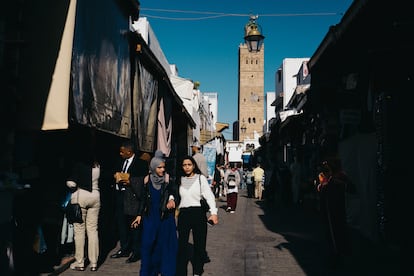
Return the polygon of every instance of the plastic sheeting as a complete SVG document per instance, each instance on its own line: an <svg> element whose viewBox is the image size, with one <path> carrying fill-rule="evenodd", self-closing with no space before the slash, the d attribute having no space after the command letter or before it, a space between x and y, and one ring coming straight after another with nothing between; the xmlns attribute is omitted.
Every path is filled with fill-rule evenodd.
<svg viewBox="0 0 414 276"><path fill-rule="evenodd" d="M138 64L140 80L140 86L138 90L133 93L138 95L138 99L134 103L136 102L137 106L133 109L137 111L138 120L137 121L137 136L138 148L141 150L150 152L154 151L155 138L157 123L157 116L158 110L157 106L158 86L158 82L150 72L146 70L144 66L140 64Z"/></svg>
<svg viewBox="0 0 414 276"><path fill-rule="evenodd" d="M130 75L131 70L129 57L128 30L129 22L127 17L123 14L120 6L114 1L78 1L77 8L71 72L72 80L72 120L80 124L92 127L121 136L130 137L131 131L131 120Z"/></svg>

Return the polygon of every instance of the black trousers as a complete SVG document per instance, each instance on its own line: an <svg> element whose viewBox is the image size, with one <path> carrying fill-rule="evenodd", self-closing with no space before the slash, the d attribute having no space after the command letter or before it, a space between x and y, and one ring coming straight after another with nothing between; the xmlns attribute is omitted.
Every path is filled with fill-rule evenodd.
<svg viewBox="0 0 414 276"><path fill-rule="evenodd" d="M131 225L132 221L137 217L135 216L125 215L125 218L127 230L127 238L128 248L130 248L133 254L137 256L140 256L141 247L142 229L142 225L140 225L136 228L131 228Z"/></svg>
<svg viewBox="0 0 414 276"><path fill-rule="evenodd" d="M215 186L213 186L212 190L216 198L220 197L219 196L220 190L220 185L222 185L218 182L216 182Z"/></svg>
<svg viewBox="0 0 414 276"><path fill-rule="evenodd" d="M247 184L247 194L248 198L250 198L254 197L254 184Z"/></svg>
<svg viewBox="0 0 414 276"><path fill-rule="evenodd" d="M193 274L197 274L201 275L203 271L206 246L207 228L207 220L206 213L199 207L190 207L188 208L181 208L179 212L177 230L178 228L178 244L177 267L177 272L176 276L187 276L187 266L190 259L189 241L190 231L192 231L193 241L193 251L192 258Z"/></svg>
<svg viewBox="0 0 414 276"><path fill-rule="evenodd" d="M116 212L116 220L118 228L119 234L120 246L120 250L124 252L131 252L136 255L140 255L141 235L141 226L137 228L130 228L131 222L136 218L132 216L125 215L124 210L124 196L122 191L116 191L116 200L115 204Z"/></svg>

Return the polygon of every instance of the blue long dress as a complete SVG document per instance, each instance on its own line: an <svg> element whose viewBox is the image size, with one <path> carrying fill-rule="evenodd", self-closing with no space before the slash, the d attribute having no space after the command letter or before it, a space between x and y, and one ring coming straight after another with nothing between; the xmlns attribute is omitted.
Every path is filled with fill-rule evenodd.
<svg viewBox="0 0 414 276"><path fill-rule="evenodd" d="M161 191L154 188L151 182L148 182L151 197L148 215L143 216L143 229L142 236L141 259L141 265L140 276L158 276L159 272L163 276L171 276L175 275L176 269L176 257L178 245L175 216L173 211L166 219L161 220L160 209L160 205Z"/></svg>

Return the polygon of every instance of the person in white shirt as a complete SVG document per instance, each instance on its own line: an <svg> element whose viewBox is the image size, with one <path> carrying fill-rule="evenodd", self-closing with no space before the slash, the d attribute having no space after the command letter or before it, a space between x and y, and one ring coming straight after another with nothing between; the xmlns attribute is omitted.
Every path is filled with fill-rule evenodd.
<svg viewBox="0 0 414 276"><path fill-rule="evenodd" d="M238 190L241 180L240 174L238 171L237 167L233 164L230 169L226 170L224 178L227 188L227 207L226 211L234 214L237 206Z"/></svg>
<svg viewBox="0 0 414 276"><path fill-rule="evenodd" d="M176 276L187 276L187 267L189 259L187 247L190 235L190 231L192 231L194 247L193 254L193 271L194 275L201 275L203 272L205 252L206 248L207 226L207 221L214 225L218 223L217 209L216 204L215 197L209 185L206 177L201 174L196 162L192 156L187 156L182 159L181 166L180 175L178 175L179 195L179 213L177 221L178 239L177 271ZM210 214L207 220L206 212L201 208L200 199L205 198L209 206L209 212Z"/></svg>

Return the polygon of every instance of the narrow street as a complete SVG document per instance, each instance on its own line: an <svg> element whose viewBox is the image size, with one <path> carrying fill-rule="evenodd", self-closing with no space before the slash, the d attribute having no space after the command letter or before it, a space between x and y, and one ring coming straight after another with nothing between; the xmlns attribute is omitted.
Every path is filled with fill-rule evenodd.
<svg viewBox="0 0 414 276"><path fill-rule="evenodd" d="M286 276L321 275L398 275L403 272L403 268L390 253L375 247L355 233L352 234L352 241L353 251L352 255L345 258L343 264L335 269L328 266L323 231L316 211L299 208L264 206L264 202L260 202L246 197L246 190L239 192L237 212L233 214L224 212L225 204L223 199L217 202L219 209L219 224L208 228L208 237L207 248L211 261L204 266L205 271L203 275L254 276L281 275ZM105 261L98 269L98 275L139 275L140 262L125 264L125 258L113 259L107 257ZM69 276L82 275L97 275L88 268L83 272L71 271L68 267L61 275ZM189 275L192 275L191 263L189 265Z"/></svg>

